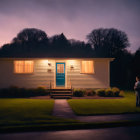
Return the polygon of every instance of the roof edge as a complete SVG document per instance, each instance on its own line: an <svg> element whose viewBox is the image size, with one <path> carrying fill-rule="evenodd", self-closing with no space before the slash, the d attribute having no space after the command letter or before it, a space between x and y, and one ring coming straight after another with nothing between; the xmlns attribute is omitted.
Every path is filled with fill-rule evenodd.
<svg viewBox="0 0 140 140"><path fill-rule="evenodd" d="M55 58L57 57L43 57L45 58L41 57L29 57L31 58L27 57L22 58L24 57L18 57L12 58L14 57L10 58L0 58L0 60L16 60L14 59L18 60L17 59L23 60L27 59L27 60L31 59L29 60L34 59L34 60L43 59L60 59L58 60L62 59L66 59L64 60L69 59L67 60L77 59L81 60L82 59L88 60L89 59L99 60L104 59L112 61L116 58L108 58L104 57L106 58L100 57L99 58L95 57L96 58L90 57L89 58L85 57L82 58L80 57L81 58L77 57L72 58L60 57Z"/></svg>

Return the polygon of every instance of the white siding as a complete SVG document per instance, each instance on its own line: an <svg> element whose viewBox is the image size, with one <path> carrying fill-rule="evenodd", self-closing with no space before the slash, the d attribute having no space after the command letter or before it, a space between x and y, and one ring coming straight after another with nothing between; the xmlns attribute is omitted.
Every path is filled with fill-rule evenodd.
<svg viewBox="0 0 140 140"><path fill-rule="evenodd" d="M55 85L55 63L60 61L56 59L28 59L29 60L33 60L34 62L34 73L30 74L15 74L14 71L14 63L13 65L14 60L22 60L20 59L1 59L0 62L0 88L6 88L4 87L14 86L30 88L35 88L41 86L48 88L49 88L50 80L52 83L52 85ZM95 73L93 74L82 74L80 73L81 65L81 61L83 61L79 59L75 59L71 62L70 60L62 59L61 58L61 62L65 62L66 64L66 86L69 86L70 80L71 79L72 86L75 88L105 88L109 87L109 80L110 82L109 75L110 75L109 70L109 66L110 60L108 59L91 59L94 61ZM49 60L49 61L51 64L51 66L49 66L47 61L45 60ZM73 70L70 69L71 64L73 65Z"/></svg>
<svg viewBox="0 0 140 140"><path fill-rule="evenodd" d="M70 70L70 65L67 65L67 72L68 78L72 79L71 80L72 86L76 88L105 88L109 87L109 61L107 60L94 60L94 67L95 73L93 74L82 74L80 73L81 65L81 61L79 60L80 61L75 61L74 65L73 63L74 69L72 70Z"/></svg>
<svg viewBox="0 0 140 140"><path fill-rule="evenodd" d="M0 88L12 86L24 87L29 88L34 88L42 86L48 88L50 83L50 79L52 82L54 78L54 63L50 63L53 64L50 66L42 60L34 60L34 72L31 74L15 74L14 71L14 66L13 61L0 61ZM51 68L52 71L50 72L48 72L48 68L49 69Z"/></svg>

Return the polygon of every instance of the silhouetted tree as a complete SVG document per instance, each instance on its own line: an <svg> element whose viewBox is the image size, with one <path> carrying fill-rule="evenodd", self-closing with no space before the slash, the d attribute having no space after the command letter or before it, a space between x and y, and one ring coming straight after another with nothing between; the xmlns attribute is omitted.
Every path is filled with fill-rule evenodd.
<svg viewBox="0 0 140 140"><path fill-rule="evenodd" d="M47 50L47 47L49 47L49 41L47 35L44 31L38 29L32 28L28 28L24 29L16 35L18 36L14 38L10 44L3 45L2 47L0 56L2 57L5 56L14 57L18 57L37 56L35 55L41 56L42 54L42 57L44 52L44 55Z"/></svg>
<svg viewBox="0 0 140 140"><path fill-rule="evenodd" d="M140 75L140 46L136 52L135 52L133 64L133 68L135 75L136 77L136 75Z"/></svg>
<svg viewBox="0 0 140 140"><path fill-rule="evenodd" d="M13 43L17 43L32 42L36 42L34 43L44 41L48 41L48 39L47 34L43 31L38 29L32 28L27 28L18 33L16 38L13 39Z"/></svg>
<svg viewBox="0 0 140 140"><path fill-rule="evenodd" d="M67 39L62 32L60 35L54 35L54 36L50 38L50 41L53 48L54 46L57 50L57 48L60 49L68 48L70 45L69 41Z"/></svg>
<svg viewBox="0 0 140 140"><path fill-rule="evenodd" d="M130 89L134 88L133 87L133 76L132 67L133 55L126 50L127 47L129 47L129 43L127 35L123 32L119 30L113 28L107 29L100 28L94 30L89 34L87 35L88 43L90 43L92 46L96 55L99 57L113 57L116 59L112 62L111 63L111 70L110 68L111 74L111 86L117 86L117 87L125 89L125 88Z"/></svg>
<svg viewBox="0 0 140 140"><path fill-rule="evenodd" d="M116 86L123 89L133 89L134 79L132 67L133 67L133 55L129 52L127 50L123 50L122 52L122 50L118 52L117 57L114 59L115 60L111 62L110 69L111 74L110 72L111 87L112 86Z"/></svg>
<svg viewBox="0 0 140 140"><path fill-rule="evenodd" d="M98 55L105 57L115 57L115 56L119 51L123 50L129 46L129 43L128 38L126 34L126 33L123 32L119 30L112 28L108 29L101 28L97 29L96 29L92 31L92 32L87 35L88 43L92 44L91 45L94 49L97 55L100 56Z"/></svg>

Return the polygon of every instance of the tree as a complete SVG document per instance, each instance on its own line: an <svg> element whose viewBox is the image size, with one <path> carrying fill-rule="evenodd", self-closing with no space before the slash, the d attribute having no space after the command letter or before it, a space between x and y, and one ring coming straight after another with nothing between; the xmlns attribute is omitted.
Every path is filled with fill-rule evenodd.
<svg viewBox="0 0 140 140"><path fill-rule="evenodd" d="M111 74L110 76L111 82L111 86L116 86L122 88L132 88L133 82L133 78L132 71L131 66L132 68L132 62L133 56L125 49L130 46L129 45L128 37L127 37L126 33L123 32L119 30L113 28L107 29L100 28L94 30L90 33L87 35L88 43L90 43L93 49L94 49L94 53L99 57L112 57L116 59L112 62L111 63L110 70Z"/></svg>
<svg viewBox="0 0 140 140"><path fill-rule="evenodd" d="M55 47L55 49L61 49L68 48L70 45L69 41L67 39L63 33L59 34L61 35L54 35L54 36L50 38L50 40L52 47Z"/></svg>
<svg viewBox="0 0 140 140"><path fill-rule="evenodd" d="M134 57L133 68L135 75L136 77L136 75L140 75L140 64L139 66L140 60L140 46L137 51L135 53Z"/></svg>
<svg viewBox="0 0 140 140"><path fill-rule="evenodd" d="M123 32L119 30L112 28L108 29L100 28L98 29L96 29L92 31L92 32L87 35L88 43L91 44L91 45L98 56L109 57L115 57L115 56L118 52L123 50L129 46L129 43L128 38L126 34L126 33Z"/></svg>
<svg viewBox="0 0 140 140"><path fill-rule="evenodd" d="M130 89L132 90L134 85L133 64L133 55L129 52L126 50L122 50L124 51L119 51L119 53L118 53L116 58L111 62L110 69L110 78L111 82L110 80L111 87L115 87L114 86L124 89Z"/></svg>
<svg viewBox="0 0 140 140"><path fill-rule="evenodd" d="M48 50L49 44L49 40L46 33L43 31L38 29L32 28L28 28L24 29L20 32L19 32L15 38L13 38L12 42L9 44L7 44L3 45L0 51L0 57L5 56L13 57L34 56L41 56L47 52Z"/></svg>
<svg viewBox="0 0 140 140"><path fill-rule="evenodd" d="M11 41L14 43L20 43L31 42L35 42L35 43L44 41L48 41L48 39L47 34L43 31L39 29L31 28L27 28L23 30L16 35L18 36Z"/></svg>

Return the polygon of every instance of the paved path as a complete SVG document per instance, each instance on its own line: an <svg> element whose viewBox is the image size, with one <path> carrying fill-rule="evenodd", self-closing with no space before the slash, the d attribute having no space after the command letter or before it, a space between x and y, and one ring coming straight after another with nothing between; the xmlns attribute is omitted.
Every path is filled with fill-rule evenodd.
<svg viewBox="0 0 140 140"><path fill-rule="evenodd" d="M4 134L0 134L0 140L113 140L140 140L140 126L136 126L138 127L126 127L108 128L99 129L81 130L71 130L61 131L43 132L28 132L20 133Z"/></svg>
<svg viewBox="0 0 140 140"><path fill-rule="evenodd" d="M108 122L117 121L132 120L140 120L140 114L123 114L119 115L103 115L89 116L77 116L76 119L79 120L83 122Z"/></svg>
<svg viewBox="0 0 140 140"><path fill-rule="evenodd" d="M140 114L129 114L113 115L102 115L86 116L76 116L69 105L66 99L56 99L55 102L53 113L53 115L58 117L67 118L79 120L83 122L105 122L116 121L131 120L140 120Z"/></svg>
<svg viewBox="0 0 140 140"><path fill-rule="evenodd" d="M76 117L76 116L69 105L66 99L56 99L55 102L53 111L53 115L59 117L66 118L75 119Z"/></svg>

